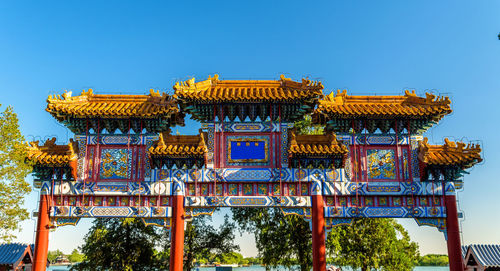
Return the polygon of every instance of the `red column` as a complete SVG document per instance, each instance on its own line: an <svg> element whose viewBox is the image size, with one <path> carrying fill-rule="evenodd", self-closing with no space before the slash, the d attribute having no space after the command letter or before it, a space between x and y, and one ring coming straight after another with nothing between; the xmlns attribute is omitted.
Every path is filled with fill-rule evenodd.
<svg viewBox="0 0 500 271"><path fill-rule="evenodd" d="M461 244L459 228L457 208L455 195L447 195L445 197L446 213L447 217L446 221L447 235L447 245L450 271L464 271L464 261L462 257L461 248Z"/></svg>
<svg viewBox="0 0 500 271"><path fill-rule="evenodd" d="M173 195L172 210L172 216L171 239L170 262L170 271L183 271L183 264L184 234L184 195Z"/></svg>
<svg viewBox="0 0 500 271"><path fill-rule="evenodd" d="M49 232L50 221L49 216L49 205L50 199L49 195L41 195L40 200L38 214L37 226L34 257L34 262L33 271L45 271L46 269L48 248Z"/></svg>
<svg viewBox="0 0 500 271"><path fill-rule="evenodd" d="M322 195L311 195L312 205L312 238L313 260L313 271L326 271L326 255L325 242L326 242L324 214L324 203Z"/></svg>

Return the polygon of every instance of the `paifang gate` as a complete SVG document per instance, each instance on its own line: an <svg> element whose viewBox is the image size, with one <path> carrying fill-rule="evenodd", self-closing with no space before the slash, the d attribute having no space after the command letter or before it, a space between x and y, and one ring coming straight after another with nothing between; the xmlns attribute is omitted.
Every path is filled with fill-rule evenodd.
<svg viewBox="0 0 500 271"><path fill-rule="evenodd" d="M171 230L171 251L170 270L181 271L183 264L184 221L194 216L212 214L216 207L278 207L286 214L300 215L311 222L313 237L313 270L326 270L325 235L333 226L350 223L355 218L412 218L420 225L432 226L443 232L447 242L451 270L463 270L455 191L463 186L461 180L465 170L482 161L480 146L445 140L445 145L431 145L421 134L451 111L449 97L437 97L431 94L420 97L408 91L399 96L352 96L343 91L323 96L323 84L303 79L300 83L281 76L279 80L220 80L217 75L199 83L193 79L175 84L173 96L151 90L148 95L98 95L89 90L76 97L69 92L48 98L46 110L76 135L67 145L57 145L54 138L43 143L30 142L28 158L34 162L35 187L41 190L37 227L34 270L41 271L46 269L49 229L65 225L76 225L81 218L114 217L139 217L147 224L165 227ZM326 126L323 135L299 135L292 124L310 114L314 122ZM199 135L172 135L170 127L184 124L185 113L201 123Z"/></svg>

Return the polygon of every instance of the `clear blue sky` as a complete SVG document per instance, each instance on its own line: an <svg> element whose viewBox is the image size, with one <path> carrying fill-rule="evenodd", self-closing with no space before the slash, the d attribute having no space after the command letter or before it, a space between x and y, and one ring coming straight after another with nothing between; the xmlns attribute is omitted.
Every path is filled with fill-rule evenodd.
<svg viewBox="0 0 500 271"><path fill-rule="evenodd" d="M171 91L174 82L194 76L200 80L218 72L223 79L245 78L260 79L278 78L281 73L298 80L306 76L323 81L326 93L341 87L352 94L401 94L407 87L423 94L426 90L451 95L454 112L425 134L435 143L442 143L445 136L468 140L480 140L484 149L485 162L474 169L465 179L465 190L459 194L461 208L466 214L462 223L463 243L500 243L498 200L499 182L495 173L500 162L499 121L500 105L500 41L496 38L500 28L500 1L322 1L314 3L303 1L178 1L169 4L164 1L121 1L40 1L36 3L21 1L0 1L0 104L13 105L20 118L22 130L26 136L57 136L61 143L68 141L68 132L44 111L46 96L69 90L79 93L82 89L93 88L96 93L147 93L150 88ZM401 221L420 245L422 253L447 253L443 235L433 228L417 227L413 220ZM90 224L89 219L74 227L62 227L50 235L50 249L60 248L67 252L79 245ZM24 222L19 241L33 242L34 220ZM252 236L244 236L238 239L245 255L256 255ZM32 193L25 204L29 210L36 210L37 195ZM190 122L181 132L195 133L197 126ZM215 222L221 221L221 215L216 215Z"/></svg>

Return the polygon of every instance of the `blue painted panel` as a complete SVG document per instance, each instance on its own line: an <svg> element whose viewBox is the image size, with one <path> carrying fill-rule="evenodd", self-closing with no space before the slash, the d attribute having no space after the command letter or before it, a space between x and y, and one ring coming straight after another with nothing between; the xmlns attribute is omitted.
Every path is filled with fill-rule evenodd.
<svg viewBox="0 0 500 271"><path fill-rule="evenodd" d="M234 141L230 142L231 150L231 159L234 160L249 160L247 159L256 160L262 160L266 158L265 141L261 140L262 141Z"/></svg>

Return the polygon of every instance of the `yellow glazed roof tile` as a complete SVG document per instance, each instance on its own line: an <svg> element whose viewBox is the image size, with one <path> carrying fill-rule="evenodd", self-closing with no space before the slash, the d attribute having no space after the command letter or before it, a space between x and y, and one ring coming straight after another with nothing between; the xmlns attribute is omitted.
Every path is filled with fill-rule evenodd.
<svg viewBox="0 0 500 271"><path fill-rule="evenodd" d="M431 165L445 166L450 165L457 165L464 169L469 168L482 161L481 154L481 149L479 145L469 144L467 145L461 142L455 142L445 139L445 145L430 145L427 138L424 138L424 140L420 142L419 149L419 159L426 164Z"/></svg>
<svg viewBox="0 0 500 271"><path fill-rule="evenodd" d="M448 97L437 97L426 92L426 97L419 97L413 92L406 91L404 96L348 96L346 90L342 91L338 90L335 96L333 92L318 101L318 106L314 113L319 114L323 114L340 117L379 117L383 118L392 117L407 117L411 118L418 117L422 117L431 118L435 120L440 120L443 116L452 112L450 105L450 101Z"/></svg>
<svg viewBox="0 0 500 271"><path fill-rule="evenodd" d="M207 151L207 147L205 143L205 139L206 135L200 130L200 135L171 135L170 130L160 134L159 139L149 150L150 154L153 156L203 156Z"/></svg>
<svg viewBox="0 0 500 271"><path fill-rule="evenodd" d="M346 146L339 144L334 133L333 132L323 135L296 135L294 131L291 131L290 136L290 144L289 153L292 155L336 155L334 156L342 155L346 155L348 151Z"/></svg>
<svg viewBox="0 0 500 271"><path fill-rule="evenodd" d="M189 100L212 101L222 102L233 101L270 101L297 100L313 98L316 99L322 94L323 85L319 82L315 82L305 79L300 82L296 82L281 75L280 80L219 80L217 74L213 77L209 77L207 80L198 82L193 78L184 82L178 82L174 85L175 97L181 100Z"/></svg>
<svg viewBox="0 0 500 271"><path fill-rule="evenodd" d="M36 165L57 167L62 166L68 165L72 161L76 161L77 159L78 147L77 143L70 139L70 143L67 145L55 145L55 140L57 139L53 138L46 141L43 145L39 146L39 141L30 142L27 148L27 159L31 161Z"/></svg>
<svg viewBox="0 0 500 271"><path fill-rule="evenodd" d="M47 106L46 110L59 120L63 120L68 117L79 118L93 117L114 118L126 118L130 117L153 118L174 114L179 112L176 102L172 97L165 94L160 95L159 91L150 90L150 95L105 95L93 94L92 88L87 91L83 91L81 95L73 97L71 92L65 92L63 95L49 96L47 100Z"/></svg>

